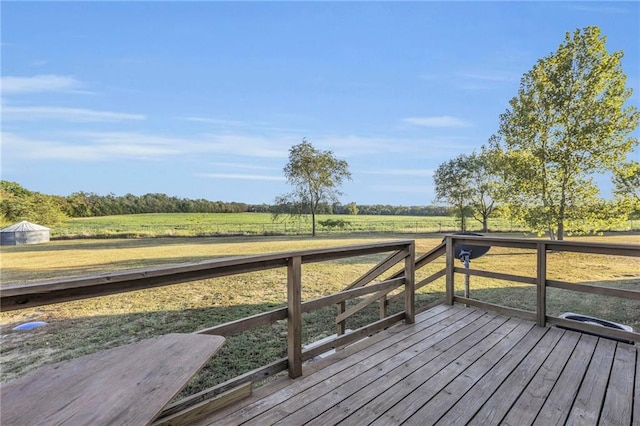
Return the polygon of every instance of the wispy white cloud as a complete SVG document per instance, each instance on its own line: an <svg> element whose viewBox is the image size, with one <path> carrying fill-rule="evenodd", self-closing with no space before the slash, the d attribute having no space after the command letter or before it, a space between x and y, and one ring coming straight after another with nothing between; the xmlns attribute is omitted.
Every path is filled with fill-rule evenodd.
<svg viewBox="0 0 640 426"><path fill-rule="evenodd" d="M3 154L17 155L23 158L85 160L89 161L98 160L106 161L119 158L151 158L156 159L166 157L174 158L180 155L204 155L209 154L232 155L247 158L286 158L288 146L280 140L275 141L265 138L235 135L210 135L187 137L175 137L135 132L64 132L53 134L46 138L29 137L8 133L2 135Z"/></svg>
<svg viewBox="0 0 640 426"><path fill-rule="evenodd" d="M80 86L80 82L73 77L69 76L63 76L46 74L48 75L38 75L31 77L25 77L9 76L1 77L0 82L0 91L5 94L12 93L30 93L39 92L64 91L76 89Z"/></svg>
<svg viewBox="0 0 640 426"><path fill-rule="evenodd" d="M242 127L246 126L249 124L242 121L236 120L232 120L220 119L204 117L191 116L189 117L182 117L182 119L188 121L206 123L225 126Z"/></svg>
<svg viewBox="0 0 640 426"><path fill-rule="evenodd" d="M280 168L266 167L277 162L284 166L290 147L300 142L297 135L273 135L257 136L242 134L215 133L180 136L141 132L85 131L63 131L35 134L14 132L3 135L9 143L3 144L3 156L18 156L24 159L66 159L74 161L108 161L116 159L175 159L188 156L201 158L212 162L216 172L243 175L253 175L252 171L263 171L257 174L281 173ZM368 170L372 170L366 159L382 155L389 159L410 156L414 158L448 158L454 154L469 151L469 143L455 139L412 139L347 136L327 136L314 139L313 143L318 149L332 149L337 157L346 159L356 168L360 163ZM399 169L391 167L378 173L402 176L429 176L429 171L420 169Z"/></svg>
<svg viewBox="0 0 640 426"><path fill-rule="evenodd" d="M454 128L471 127L470 123L459 118L454 117L450 116L433 116L431 117L409 117L402 120L403 122L415 125L426 127L449 128Z"/></svg>
<svg viewBox="0 0 640 426"><path fill-rule="evenodd" d="M247 163L220 162L209 163L213 166L218 167L251 170L277 170L272 167L263 166Z"/></svg>
<svg viewBox="0 0 640 426"><path fill-rule="evenodd" d="M303 129L290 128L278 126L268 122L262 121L245 121L196 116L188 116L184 117L177 117L177 119L199 123L209 124L213 127L222 128L233 128L235 132L239 127L246 131L256 130L269 132L288 133L305 133Z"/></svg>
<svg viewBox="0 0 640 426"><path fill-rule="evenodd" d="M434 171L430 169L382 169L378 170L369 170L361 171L360 173L380 175L391 176L404 176L425 177L429 177L433 176Z"/></svg>
<svg viewBox="0 0 640 426"><path fill-rule="evenodd" d="M286 178L279 176L263 175L241 174L236 174L214 173L206 173L202 174L197 174L197 176L208 178L225 179L249 180L274 181L284 181Z"/></svg>
<svg viewBox="0 0 640 426"><path fill-rule="evenodd" d="M3 121L55 120L71 122L112 122L128 120L144 120L146 115L94 110L81 108L53 107L36 106L26 107L21 107L7 106L3 105L2 110Z"/></svg>
<svg viewBox="0 0 640 426"><path fill-rule="evenodd" d="M150 145L146 144L100 143L72 143L51 138L43 139L28 138L9 133L2 133L1 145L4 153L30 159L48 159L82 161L98 161L119 158L156 158L177 155L179 151L169 146L158 144Z"/></svg>

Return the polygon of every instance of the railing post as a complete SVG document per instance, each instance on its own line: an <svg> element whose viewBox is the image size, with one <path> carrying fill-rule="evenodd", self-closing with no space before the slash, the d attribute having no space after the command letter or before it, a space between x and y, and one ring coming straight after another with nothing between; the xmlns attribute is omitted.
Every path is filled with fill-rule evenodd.
<svg viewBox="0 0 640 426"><path fill-rule="evenodd" d="M388 309L388 302L387 295L384 295L379 301L380 315L380 319L383 319L387 317Z"/></svg>
<svg viewBox="0 0 640 426"><path fill-rule="evenodd" d="M405 292L404 290L405 298L405 324L413 324L415 321L415 242L412 242L408 247L408 254L405 258Z"/></svg>
<svg viewBox="0 0 640 426"><path fill-rule="evenodd" d="M290 378L295 378L302 375L302 329L301 306L301 256L296 256L288 259L287 275L288 325L287 343L288 351L288 370Z"/></svg>
<svg viewBox="0 0 640 426"><path fill-rule="evenodd" d="M445 236L446 246L446 303L450 305L454 305L454 261L455 263L454 254L455 256L454 247L454 243L452 234Z"/></svg>
<svg viewBox="0 0 640 426"><path fill-rule="evenodd" d="M546 324L546 253L546 242L537 242L537 275L536 282L537 280L536 305L536 317L538 325L544 327Z"/></svg>
<svg viewBox="0 0 640 426"><path fill-rule="evenodd" d="M337 330L336 332L337 336L340 336L346 333L346 320L343 320L337 324ZM341 302L337 304L337 315L339 315L345 312L346 310L346 302Z"/></svg>

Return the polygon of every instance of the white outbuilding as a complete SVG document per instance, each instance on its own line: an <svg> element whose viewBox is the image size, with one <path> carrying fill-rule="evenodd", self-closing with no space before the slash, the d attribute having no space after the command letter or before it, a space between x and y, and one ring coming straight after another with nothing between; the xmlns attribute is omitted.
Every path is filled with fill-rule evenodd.
<svg viewBox="0 0 640 426"><path fill-rule="evenodd" d="M0 245L38 244L50 241L50 228L28 222L29 221L23 221L0 230Z"/></svg>

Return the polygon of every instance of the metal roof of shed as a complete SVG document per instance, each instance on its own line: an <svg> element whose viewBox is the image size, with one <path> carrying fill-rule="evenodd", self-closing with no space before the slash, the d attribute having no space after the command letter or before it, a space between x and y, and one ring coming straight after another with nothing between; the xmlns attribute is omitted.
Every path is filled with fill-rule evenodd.
<svg viewBox="0 0 640 426"><path fill-rule="evenodd" d="M0 232L19 232L36 231L40 231L51 230L49 228L26 221L22 221L20 222L0 230Z"/></svg>

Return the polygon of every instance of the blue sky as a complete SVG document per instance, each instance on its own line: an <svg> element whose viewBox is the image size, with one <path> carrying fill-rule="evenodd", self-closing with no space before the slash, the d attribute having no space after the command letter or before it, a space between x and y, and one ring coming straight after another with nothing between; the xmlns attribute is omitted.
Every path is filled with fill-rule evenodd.
<svg viewBox="0 0 640 426"><path fill-rule="evenodd" d="M2 177L39 192L64 195L79 191L121 195L159 192L181 197L266 204L289 189L282 174L290 147L306 137L318 149L329 149L349 163L354 181L345 183L342 203L409 205L425 205L434 202L432 174L440 163L480 148L497 129L498 118L518 89L520 77L540 58L556 50L566 32L596 24L607 37L608 51L624 50L623 66L634 94L630 103L640 106L640 2L71 2L2 2Z"/></svg>

